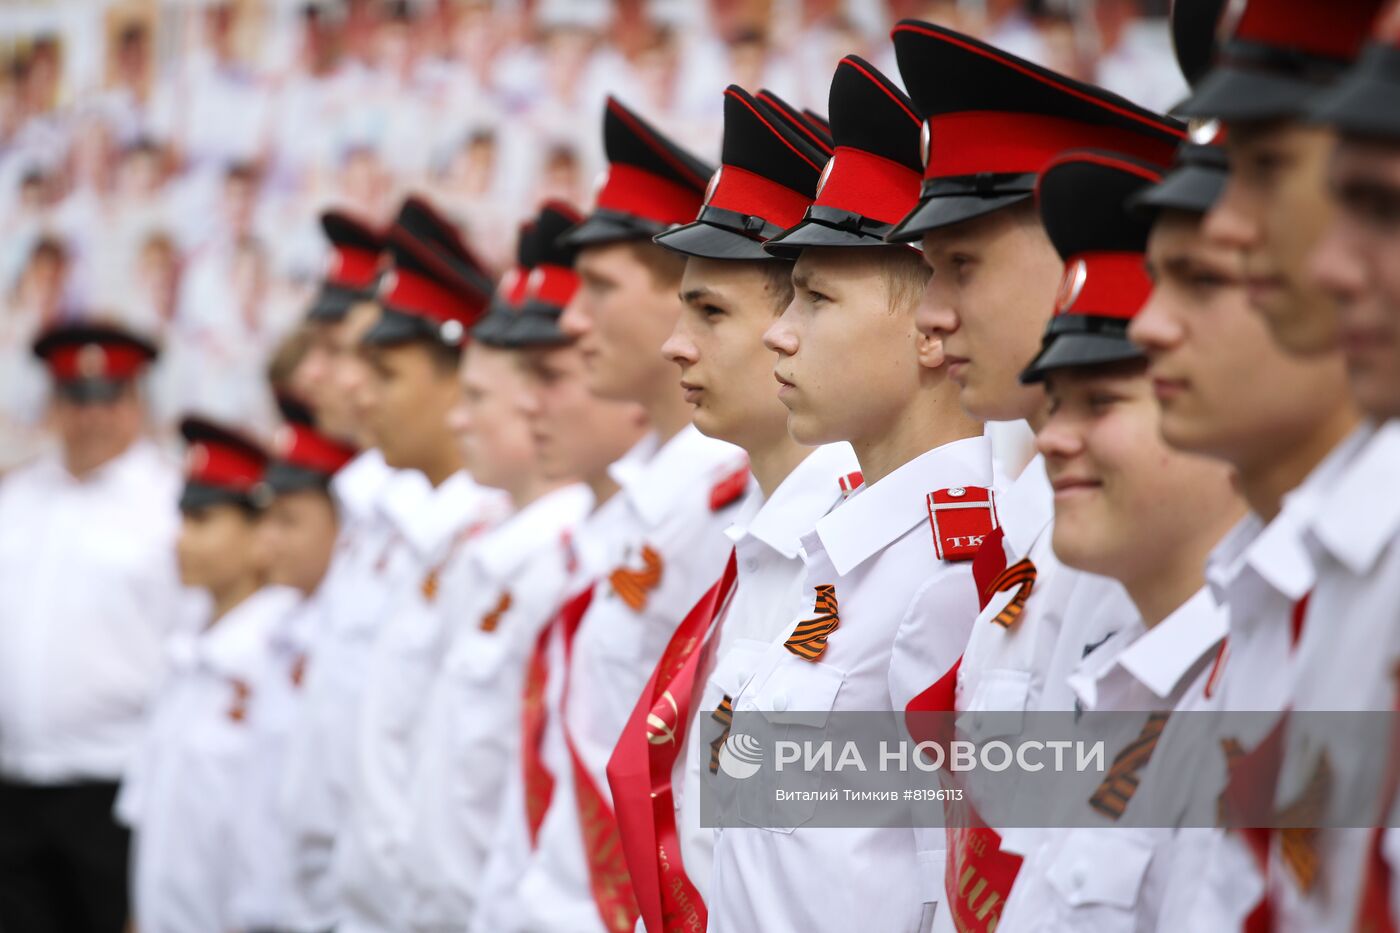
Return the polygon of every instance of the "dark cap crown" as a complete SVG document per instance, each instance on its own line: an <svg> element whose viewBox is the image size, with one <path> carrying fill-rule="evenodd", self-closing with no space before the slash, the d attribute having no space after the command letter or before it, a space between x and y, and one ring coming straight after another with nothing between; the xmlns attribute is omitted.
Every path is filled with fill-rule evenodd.
<svg viewBox="0 0 1400 933"><path fill-rule="evenodd" d="M1166 166L1184 135L1184 127L1173 119L1145 109L1117 95L1034 64L974 38L940 26L905 19L895 27L893 38L901 75L925 123L923 131L923 183L920 205L894 232L891 239L904 240L1024 201L1032 195L1037 174L1056 156L1071 149L1089 147L1111 149Z"/></svg>
<svg viewBox="0 0 1400 933"><path fill-rule="evenodd" d="M608 164L607 175L597 194L594 209L585 220L564 235L565 241L577 247L621 241L648 239L669 226L690 221L698 209L713 168L684 150L616 99L609 96L604 116L604 141Z"/></svg>
<svg viewBox="0 0 1400 933"><path fill-rule="evenodd" d="M834 150L819 180L816 197L803 222L770 241L766 249L778 256L790 256L804 248L818 246L883 246L883 237L916 202L920 181L919 132L920 120L909 98L873 65L856 55L843 57L833 76L829 99Z"/></svg>
<svg viewBox="0 0 1400 933"><path fill-rule="evenodd" d="M1064 275L1040 352L1022 376L1022 381L1036 381L1053 369L1111 363L1141 358L1141 351L1127 339L1127 326L1149 297L1152 288L1143 259L1151 221L1128 209L1129 199L1161 180L1161 167L1117 153L1087 150L1062 154L1043 171L1037 190L1038 206L1048 237L1065 263Z"/></svg>

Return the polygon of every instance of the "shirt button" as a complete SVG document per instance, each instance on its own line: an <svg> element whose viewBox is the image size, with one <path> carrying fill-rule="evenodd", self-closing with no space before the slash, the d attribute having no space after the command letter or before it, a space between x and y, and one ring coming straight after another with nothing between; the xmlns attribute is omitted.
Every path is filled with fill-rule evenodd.
<svg viewBox="0 0 1400 933"><path fill-rule="evenodd" d="M747 558L744 562L745 569L749 572L756 572L758 568L758 561L754 558Z"/></svg>
<svg viewBox="0 0 1400 933"><path fill-rule="evenodd" d="M1088 881L1086 869L1082 866L1077 866L1071 873L1071 881L1073 888L1077 891L1082 890Z"/></svg>
<svg viewBox="0 0 1400 933"><path fill-rule="evenodd" d="M772 708L779 712L786 711L788 707L788 696L784 693L778 693L773 696L772 701Z"/></svg>

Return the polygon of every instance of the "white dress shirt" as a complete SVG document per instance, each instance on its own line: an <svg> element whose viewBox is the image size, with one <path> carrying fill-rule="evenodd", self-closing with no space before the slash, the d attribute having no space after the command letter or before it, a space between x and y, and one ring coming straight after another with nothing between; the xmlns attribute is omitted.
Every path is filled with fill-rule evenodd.
<svg viewBox="0 0 1400 933"><path fill-rule="evenodd" d="M430 491L425 501L411 494L398 501L391 486L385 506L398 517L398 530L409 552L384 609L386 613L370 651L354 740L347 808L332 867L340 900L338 931L395 933L402 929L408 899L403 858L408 826L410 780L418 752L420 712L441 662L448 622L459 610L443 590L443 582L456 576L468 555L468 542L501 518L501 494L477 485L465 472L458 472Z"/></svg>
<svg viewBox="0 0 1400 933"><path fill-rule="evenodd" d="M673 766L672 779L683 863L689 879L707 900L715 830L700 826L700 780L711 756L700 725L714 712L724 696L736 697L775 640L785 638L791 627L791 610L802 602L806 573L800 554L800 541L842 498L840 480L859 469L854 452L845 442L816 448L783 481L768 500L754 503L759 508L750 516L743 516L726 530L736 555L736 580L733 594L722 617L715 621L716 630L695 681L691 720L686 735L686 747Z"/></svg>
<svg viewBox="0 0 1400 933"><path fill-rule="evenodd" d="M116 802L118 817L133 828L132 881L135 926L145 933L181 933L234 930L243 926L234 911L252 871L242 858L249 853L237 843L239 823L245 818L255 771L255 735L264 697L264 682L271 670L272 633L296 607L300 595L287 587L268 587L254 593L201 633L181 633L170 641L172 669Z"/></svg>
<svg viewBox="0 0 1400 933"><path fill-rule="evenodd" d="M523 758L510 769L489 859L482 872L481 888L469 928L476 933L533 933L537 931L592 931L602 927L589 888L588 868L579 854L583 845L578 826L571 767L562 732L561 711L566 655L562 636L557 625L551 629L546 648L548 674L544 689L544 707L548 711L540 744L541 761L554 780L553 792L539 831L539 842L550 841L547 847L531 844L527 816ZM567 599L584 590L622 558L632 527L626 498L619 492L600 504L577 526L566 547L566 563L575 565L565 591ZM640 457L644 451L633 449L627 457Z"/></svg>
<svg viewBox="0 0 1400 933"><path fill-rule="evenodd" d="M38 783L119 779L139 738L146 711L166 669L165 639L183 623L190 623L204 601L180 586L174 557L179 479L176 469L149 441L141 441L82 479L71 476L57 453L48 454L0 479L0 771L7 779Z"/></svg>
<svg viewBox="0 0 1400 933"><path fill-rule="evenodd" d="M978 607L970 562L940 562L930 536L927 496L938 488L990 485L993 478L989 442L980 437L956 441L920 455L871 486L862 486L802 539L806 572L802 599L792 608L787 632L812 615L816 586L834 584L839 622L817 661L801 658L775 639L734 700L734 710L780 717L788 710L822 714L839 711L894 712L888 685L896 632L919 616L928 622L923 631L939 632L941 649L928 654L938 672L950 669L960 654ZM895 932L929 930L941 896L942 872L936 854L920 852L914 831L907 826L882 828L730 828L717 831L709 901L710 929L719 933L756 930L867 929Z"/></svg>
<svg viewBox="0 0 1400 933"><path fill-rule="evenodd" d="M409 840L406 860L410 887L408 929L424 931L461 931L467 928L501 809L508 771L518 761L525 668L536 641L564 598L567 573L561 540L591 508L592 494L583 486L568 486L545 495L473 542L460 573L445 584L443 596L454 608L446 653L422 715L421 751L413 773Z"/></svg>
<svg viewBox="0 0 1400 933"><path fill-rule="evenodd" d="M1173 870L1178 830L1118 825L1088 804L1102 775L1089 771L1082 792L1064 801L1064 816L1056 820L1074 827L1003 831L1003 848L1025 858L997 927L998 931L1085 931L1089 933L1122 933L1156 930L1168 874ZM1150 630L1138 621L1122 628L1085 656L1069 680L1085 711L1168 711L1193 708L1226 630L1225 612L1204 588ZM1124 719L1114 749L1134 739L1146 718ZM1139 794L1146 793L1145 769L1140 774ZM1095 731L1112 724L1099 720Z"/></svg>
<svg viewBox="0 0 1400 933"><path fill-rule="evenodd" d="M386 614L395 586L411 564L411 555L385 504L396 485L421 491L427 483L421 474L392 470L376 449L362 452L336 475L331 485L340 509L341 526L332 562L319 593L325 624L315 633L303 685L299 714L291 729L280 797L292 843L296 883L294 916L305 918L305 930L331 928L337 918L337 899L331 872L334 849L347 807L355 731L374 638Z"/></svg>
<svg viewBox="0 0 1400 933"><path fill-rule="evenodd" d="M301 716L304 677L314 641L326 622L321 590L302 598L270 632L268 668L259 685L259 714L253 723L251 762L243 817L237 822L236 835L248 873L241 884L232 909L239 930L323 931L324 911L305 909L298 892L293 814L286 812L282 795L293 731Z"/></svg>

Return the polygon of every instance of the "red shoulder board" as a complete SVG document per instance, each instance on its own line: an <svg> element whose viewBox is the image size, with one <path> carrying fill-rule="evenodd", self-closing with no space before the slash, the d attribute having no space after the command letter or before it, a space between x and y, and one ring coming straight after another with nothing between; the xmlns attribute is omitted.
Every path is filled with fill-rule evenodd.
<svg viewBox="0 0 1400 933"><path fill-rule="evenodd" d="M998 525L993 492L986 487L960 486L937 490L929 494L927 500L936 554L940 560L960 561L972 559L983 541Z"/></svg>
<svg viewBox="0 0 1400 933"><path fill-rule="evenodd" d="M709 503L712 511L718 511L734 503L742 497L747 486L750 473L747 462L733 472L720 479L711 489Z"/></svg>
<svg viewBox="0 0 1400 933"><path fill-rule="evenodd" d="M847 498L859 487L863 484L863 475L861 471L854 471L844 476L839 478L838 482L840 487L843 499Z"/></svg>

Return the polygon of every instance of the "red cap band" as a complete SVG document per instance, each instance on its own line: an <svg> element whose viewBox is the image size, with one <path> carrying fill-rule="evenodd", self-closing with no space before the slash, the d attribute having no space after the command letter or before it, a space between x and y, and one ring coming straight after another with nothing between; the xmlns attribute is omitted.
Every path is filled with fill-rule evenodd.
<svg viewBox="0 0 1400 933"><path fill-rule="evenodd" d="M825 172L824 181L820 184L815 204L847 211L884 223L897 223L917 205L922 182L918 173L896 162L863 150L845 146L837 146Z"/></svg>
<svg viewBox="0 0 1400 933"><path fill-rule="evenodd" d="M121 344L105 344L90 342L59 347L48 353L44 360L53 377L61 382L85 379L125 380L133 378L145 368L149 359L147 354L137 347Z"/></svg>
<svg viewBox="0 0 1400 933"><path fill-rule="evenodd" d="M609 166L607 177L597 195L596 207L631 215L666 225L689 222L694 219L701 205L701 193L685 185L654 175L636 167L622 163L614 163Z"/></svg>
<svg viewBox="0 0 1400 933"><path fill-rule="evenodd" d="M1357 0L1323 3L1316 0L1252 0L1245 7L1229 39L1304 52L1314 56L1348 61L1356 57L1376 18L1376 3Z"/></svg>
<svg viewBox="0 0 1400 933"><path fill-rule="evenodd" d="M535 267L528 280L528 295L553 306L561 308L566 306L577 290L579 283L578 275L572 268L549 264L542 264Z"/></svg>
<svg viewBox="0 0 1400 933"><path fill-rule="evenodd" d="M291 465L330 475L335 473L355 456L355 450L332 440L308 425L290 422L279 431L276 445L278 458Z"/></svg>
<svg viewBox="0 0 1400 933"><path fill-rule="evenodd" d="M250 491L263 477L265 464L263 458L252 452L207 441L199 441L191 444L187 454L187 466L188 480L199 484L242 492Z"/></svg>
<svg viewBox="0 0 1400 933"><path fill-rule="evenodd" d="M516 266L506 272L498 286L499 293L504 295L506 302L512 307L518 306L524 299L528 291L529 272L523 267Z"/></svg>
<svg viewBox="0 0 1400 933"><path fill-rule="evenodd" d="M1039 173L1055 157L1070 149L1091 148L1107 149L1160 164L1168 164L1173 157L1177 141L1159 140L1128 130L1038 114L985 111L956 113L929 118L929 154L924 175L930 179L975 175L981 173L1010 174Z"/></svg>
<svg viewBox="0 0 1400 933"><path fill-rule="evenodd" d="M364 289L373 285L380 269L380 253L346 246L335 248L326 278L329 283L351 289Z"/></svg>
<svg viewBox="0 0 1400 933"><path fill-rule="evenodd" d="M476 301L429 278L402 267L396 267L387 273L382 285L381 299L384 305L429 318L439 323L456 320L469 327L479 316L482 309Z"/></svg>
<svg viewBox="0 0 1400 933"><path fill-rule="evenodd" d="M1152 291L1152 283L1147 274L1142 252L1082 252L1066 261L1065 272L1055 309L1055 315L1085 315L1123 319L1132 319L1145 304Z"/></svg>
<svg viewBox="0 0 1400 933"><path fill-rule="evenodd" d="M788 228L800 222L811 201L807 196L753 172L734 165L723 165L718 174L718 182L705 205L762 218L780 228Z"/></svg>

